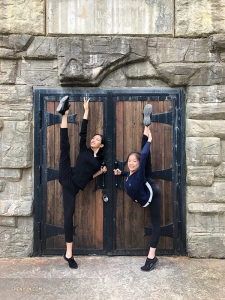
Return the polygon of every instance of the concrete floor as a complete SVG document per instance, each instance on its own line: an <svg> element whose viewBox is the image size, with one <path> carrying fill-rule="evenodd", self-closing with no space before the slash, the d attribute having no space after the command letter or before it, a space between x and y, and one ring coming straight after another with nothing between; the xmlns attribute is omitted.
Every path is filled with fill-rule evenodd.
<svg viewBox="0 0 225 300"><path fill-rule="evenodd" d="M195 300L199 299L204 300L221 300L225 299L225 260L209 259L193 259L185 257L159 257L159 263L154 270L147 272L141 272L140 267L145 263L145 257L137 257L125 256L121 257L89 256L80 256L75 258L79 267L75 270L70 269L62 257L43 257L16 259L0 259L0 299L8 300L20 299L25 300L40 299L51 300L49 299L106 300L183 300Z"/></svg>

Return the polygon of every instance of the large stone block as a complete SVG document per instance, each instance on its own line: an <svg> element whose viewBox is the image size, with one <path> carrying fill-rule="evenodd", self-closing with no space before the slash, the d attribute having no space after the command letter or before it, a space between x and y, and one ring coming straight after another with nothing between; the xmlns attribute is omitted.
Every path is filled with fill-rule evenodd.
<svg viewBox="0 0 225 300"><path fill-rule="evenodd" d="M215 176L220 177L225 177L225 162L223 162L216 168L215 169Z"/></svg>
<svg viewBox="0 0 225 300"><path fill-rule="evenodd" d="M18 121L32 120L33 114L33 93L31 85L30 87L25 85L0 85L0 117L5 120L11 120L15 121L20 120Z"/></svg>
<svg viewBox="0 0 225 300"><path fill-rule="evenodd" d="M153 64L157 64L177 62L184 62L189 63L194 62L198 63L203 62L214 62L218 61L218 57L216 52L212 53L210 50L211 40L207 39L192 39L176 38L178 39L171 38L167 38L160 37L156 38L148 38L148 56L150 60Z"/></svg>
<svg viewBox="0 0 225 300"><path fill-rule="evenodd" d="M18 62L18 70L17 74L16 83L18 85L25 85L44 86L42 85L49 86L58 86L58 70L57 61L55 60L27 60L23 60Z"/></svg>
<svg viewBox="0 0 225 300"><path fill-rule="evenodd" d="M210 120L212 121L205 120L201 120L187 119L186 122L186 136L199 137L217 137L221 139L225 139L225 120L214 120L216 121ZM187 105L188 107L189 109L189 105Z"/></svg>
<svg viewBox="0 0 225 300"><path fill-rule="evenodd" d="M1 59L0 62L0 84L15 84L16 80L17 65L17 61L15 60L5 60Z"/></svg>
<svg viewBox="0 0 225 300"><path fill-rule="evenodd" d="M123 87L123 88L127 86L127 79L123 71L122 72L122 68L119 69L112 72L107 76L104 78L100 85L101 88Z"/></svg>
<svg viewBox="0 0 225 300"><path fill-rule="evenodd" d="M17 53L25 50L34 38L29 35L23 34L19 34L17 35L11 34L13 35L4 36L6 35L0 35L0 58L7 58L7 59L11 58L15 58L17 57Z"/></svg>
<svg viewBox="0 0 225 300"><path fill-rule="evenodd" d="M189 203L187 207L189 213L193 213L202 215L206 216L210 219L212 215L215 216L219 217L223 216L223 220L224 220L225 214L225 203ZM190 224L190 227L194 226L193 225L192 223L188 223ZM216 231L218 229L217 227ZM224 232L225 234L225 229ZM213 223L212 224L213 226Z"/></svg>
<svg viewBox="0 0 225 300"><path fill-rule="evenodd" d="M0 216L0 226L12 227L16 227L17 225L17 217L8 217Z"/></svg>
<svg viewBox="0 0 225 300"><path fill-rule="evenodd" d="M224 233L220 234L207 234L209 235L194 233L196 234L192 234L188 235L187 242L188 247L187 249L188 255L189 257L202 258L225 258L225 254L224 250L225 244L225 237Z"/></svg>
<svg viewBox="0 0 225 300"><path fill-rule="evenodd" d="M220 164L221 162L221 154L220 139L218 138L203 138L191 137L187 137L186 142L186 160L188 167L189 165L196 166L208 166L206 165L216 166Z"/></svg>
<svg viewBox="0 0 225 300"><path fill-rule="evenodd" d="M186 109L186 114L188 119L208 120L224 120L225 118L225 103L209 103L205 104L195 103L188 103ZM220 124L223 124L223 121L221 121L222 123ZM215 123L218 124L218 123L219 122Z"/></svg>
<svg viewBox="0 0 225 300"><path fill-rule="evenodd" d="M0 177L1 179L5 179L7 181L14 181L12 182L20 181L22 177L22 169L0 169Z"/></svg>
<svg viewBox="0 0 225 300"><path fill-rule="evenodd" d="M207 186L211 186L214 180L214 167L208 166L199 166L195 167L191 166L188 166L187 169L186 183L189 185Z"/></svg>
<svg viewBox="0 0 225 300"><path fill-rule="evenodd" d="M17 54L17 58L21 56L30 58L35 59L43 59L41 58L48 59L53 59L57 58L57 38L53 37L48 37L43 36L39 37L34 37L32 42L29 46L27 50L23 52Z"/></svg>
<svg viewBox="0 0 225 300"><path fill-rule="evenodd" d="M23 176L21 180L17 182L12 182L6 181L5 188L3 192L1 192L0 207L0 215L5 216L30 216L33 211L33 181L30 168L23 171Z"/></svg>
<svg viewBox="0 0 225 300"><path fill-rule="evenodd" d="M0 139L1 143L0 150L0 168L27 168L32 166L32 155L33 151L32 146L33 148L32 141L32 124L29 122L10 122L6 121L4 128L0 133Z"/></svg>
<svg viewBox="0 0 225 300"><path fill-rule="evenodd" d="M16 228L10 227L6 228L5 226L0 227L0 245L1 243L0 252L0 257L27 257L32 255L33 251L33 218L29 217L19 217L18 220Z"/></svg>
<svg viewBox="0 0 225 300"><path fill-rule="evenodd" d="M190 224L189 229L189 235L192 234L198 233L207 234L215 234L219 233L221 234L225 234L225 211L224 209L224 213L212 213L214 214L208 213L189 213L187 217L187 223Z"/></svg>
<svg viewBox="0 0 225 300"><path fill-rule="evenodd" d="M157 66L157 70L164 81L168 83L171 86L186 86L190 85L195 86L207 86L218 84L225 85L225 63L214 63L216 64L208 63L164 63Z"/></svg>
<svg viewBox="0 0 225 300"><path fill-rule="evenodd" d="M4 190L5 186L5 181L4 180L0 180L0 192L2 192Z"/></svg>
<svg viewBox="0 0 225 300"><path fill-rule="evenodd" d="M175 0L175 16L176 14L175 23L175 36L180 37L190 37L205 36L214 33L224 33L225 11L225 5L223 0L197 0L199 1L191 0Z"/></svg>
<svg viewBox="0 0 225 300"><path fill-rule="evenodd" d="M1 33L6 34L19 33L17 34L25 33L33 35L45 35L45 0L16 0L18 1L10 0L0 0L1 13L1 17L0 22Z"/></svg>
<svg viewBox="0 0 225 300"><path fill-rule="evenodd" d="M127 78L139 78L137 79L144 78L157 78L157 72L153 66L147 61L143 62L126 65L123 69L125 74Z"/></svg>
<svg viewBox="0 0 225 300"><path fill-rule="evenodd" d="M221 141L221 149L222 157L222 161L225 162L225 141Z"/></svg>
<svg viewBox="0 0 225 300"><path fill-rule="evenodd" d="M142 61L146 59L147 47L147 39L138 39L114 38L95 37L91 38L59 38L58 43L58 56L60 80L62 84L89 85L97 85L111 72L128 62Z"/></svg>
<svg viewBox="0 0 225 300"><path fill-rule="evenodd" d="M225 192L225 186L224 181L219 182L215 181L214 182L211 187L197 186L187 186L187 190L186 197L189 209L191 209L190 206L193 203L206 203L209 210L211 209L211 205L212 203L217 204L223 204L222 206L222 210L224 209L225 197L224 198ZM218 208L215 204L215 209ZM219 211L214 211L217 212Z"/></svg>
<svg viewBox="0 0 225 300"><path fill-rule="evenodd" d="M126 0L122 1L118 0L98 0L91 2L83 0L79 1L67 0L49 0L47 3L47 34L55 35L82 34L95 35L93 34L104 35L118 35L122 34L143 35L153 34L162 35L173 35L174 6L174 0L162 0L158 1L152 0L141 1L137 0Z"/></svg>
<svg viewBox="0 0 225 300"><path fill-rule="evenodd" d="M225 62L225 34L217 34L210 37L210 44L211 42L210 51L213 53L217 53L221 61Z"/></svg>
<svg viewBox="0 0 225 300"><path fill-rule="evenodd" d="M225 85L214 85L210 86L188 86L186 92L186 99L187 103L218 103L225 102Z"/></svg>
<svg viewBox="0 0 225 300"><path fill-rule="evenodd" d="M23 199L19 200L0 200L0 215L3 216L31 216L33 212L33 199L32 197L29 199L25 199L25 202Z"/></svg>

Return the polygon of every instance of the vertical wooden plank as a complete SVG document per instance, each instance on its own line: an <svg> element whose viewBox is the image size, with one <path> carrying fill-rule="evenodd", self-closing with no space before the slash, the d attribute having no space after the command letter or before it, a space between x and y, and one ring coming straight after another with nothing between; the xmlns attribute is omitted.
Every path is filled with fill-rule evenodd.
<svg viewBox="0 0 225 300"><path fill-rule="evenodd" d="M49 224L54 224L54 211L52 211L52 207L54 204L54 198L55 194L54 187L54 181L51 181L47 183L47 185L46 214L46 223ZM49 126L46 128L47 134L47 147L46 151L47 167L52 168L54 167L54 161L55 157L54 154L55 154L51 146L54 142L54 126ZM52 113L54 110L54 102L47 101L46 106L47 112ZM46 239L46 246L51 248L54 247L54 239L53 237Z"/></svg>
<svg viewBox="0 0 225 300"><path fill-rule="evenodd" d="M53 210L54 214L54 225L59 226L64 226L63 209L62 189L60 184L57 179L54 182L54 187L55 191L54 196L54 204L53 204L51 209ZM55 129L54 142L51 146L55 153L54 167L53 168L58 170L59 169L60 149L60 124L55 124L54 127ZM54 247L57 248L65 248L65 240L64 235L62 235L54 237ZM54 111L51 113L55 113L56 109L58 105L58 102L54 102Z"/></svg>
<svg viewBox="0 0 225 300"><path fill-rule="evenodd" d="M124 102L120 101L119 101L117 102L116 103L116 156L118 160L123 161L125 160L124 155ZM116 245L117 249L119 249L123 248L124 238L124 233L125 235L124 228L124 202L123 191L118 189L117 188L116 207Z"/></svg>
<svg viewBox="0 0 225 300"><path fill-rule="evenodd" d="M95 235L95 239L94 246L95 244L95 249L103 249L103 205L102 194L102 190L99 190L95 192L95 232L94 230ZM98 133L103 135L103 118L104 114L103 109L103 102L97 102L95 110L97 122L96 124L95 133Z"/></svg>

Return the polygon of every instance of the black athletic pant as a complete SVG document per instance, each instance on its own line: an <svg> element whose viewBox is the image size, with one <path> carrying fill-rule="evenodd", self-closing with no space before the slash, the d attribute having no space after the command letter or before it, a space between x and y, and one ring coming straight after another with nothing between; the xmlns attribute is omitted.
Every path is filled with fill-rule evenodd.
<svg viewBox="0 0 225 300"><path fill-rule="evenodd" d="M160 219L161 199L161 192L159 187L151 177L152 173L151 160L151 155L149 151L149 154L146 160L145 170L145 174L147 182L150 184L153 192L153 195L152 200L149 205L150 209L150 213L152 229L152 235L150 245L150 247L155 248L157 247L159 241L160 235ZM142 140L142 148L143 148L148 139L147 136L143 135Z"/></svg>
<svg viewBox="0 0 225 300"><path fill-rule="evenodd" d="M65 238L65 242L69 243L73 242L73 217L75 210L75 198L80 189L72 180L72 176L70 156L70 146L68 134L68 128L60 128L60 150L59 173L59 181L62 186L63 199L64 215L64 224Z"/></svg>

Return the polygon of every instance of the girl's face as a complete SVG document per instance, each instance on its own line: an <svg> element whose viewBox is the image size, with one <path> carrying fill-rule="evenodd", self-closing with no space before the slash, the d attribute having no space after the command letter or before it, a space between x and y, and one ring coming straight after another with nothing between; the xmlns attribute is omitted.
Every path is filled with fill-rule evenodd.
<svg viewBox="0 0 225 300"><path fill-rule="evenodd" d="M135 154L131 154L128 159L128 167L131 174L137 171L139 167L140 163L140 162L136 156Z"/></svg>
<svg viewBox="0 0 225 300"><path fill-rule="evenodd" d="M100 135L96 135L91 139L90 143L90 147L93 149L98 149L104 147L104 145L102 143L102 137Z"/></svg>

